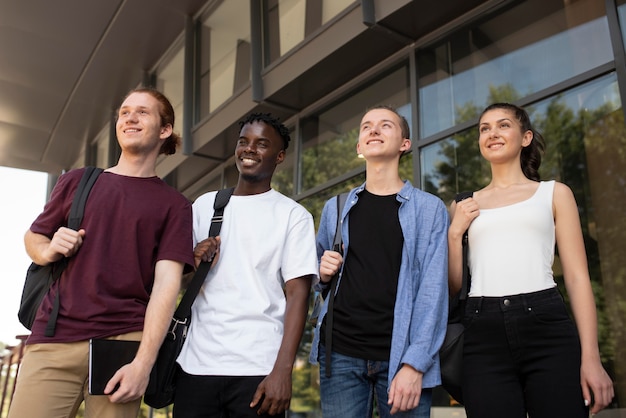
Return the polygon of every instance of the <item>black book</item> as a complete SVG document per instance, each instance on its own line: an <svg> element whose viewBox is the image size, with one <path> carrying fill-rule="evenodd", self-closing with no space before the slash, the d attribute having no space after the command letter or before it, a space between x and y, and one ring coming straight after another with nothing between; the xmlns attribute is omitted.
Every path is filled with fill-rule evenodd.
<svg viewBox="0 0 626 418"><path fill-rule="evenodd" d="M139 341L132 341L101 339L91 339L89 349L89 393L92 395L104 395L104 390L108 382L121 367L133 361L138 350L139 345ZM116 387L113 392L118 389Z"/></svg>

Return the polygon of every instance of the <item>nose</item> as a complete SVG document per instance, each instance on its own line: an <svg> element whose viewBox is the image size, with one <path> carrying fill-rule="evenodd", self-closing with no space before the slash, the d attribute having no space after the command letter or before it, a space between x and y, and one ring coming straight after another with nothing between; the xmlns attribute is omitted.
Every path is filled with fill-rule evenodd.
<svg viewBox="0 0 626 418"><path fill-rule="evenodd" d="M137 116L137 112L133 111L128 111L123 117L123 118L127 123L129 122L133 122L138 120Z"/></svg>
<svg viewBox="0 0 626 418"><path fill-rule="evenodd" d="M486 137L489 138L493 138L497 136L498 135L496 126L492 128L489 128L486 133Z"/></svg>
<svg viewBox="0 0 626 418"><path fill-rule="evenodd" d="M255 142L253 141L248 141L244 146L244 152L251 153L256 153L257 147Z"/></svg>

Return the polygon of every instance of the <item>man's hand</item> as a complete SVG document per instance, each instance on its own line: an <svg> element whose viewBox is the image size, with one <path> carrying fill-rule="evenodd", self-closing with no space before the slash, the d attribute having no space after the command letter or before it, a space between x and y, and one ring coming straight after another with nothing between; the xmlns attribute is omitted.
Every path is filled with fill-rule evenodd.
<svg viewBox="0 0 626 418"><path fill-rule="evenodd" d="M221 240L219 236L215 237L210 237L202 241L197 244L194 250L194 257L196 269L199 266L200 262L208 262L212 260L216 262L218 257Z"/></svg>
<svg viewBox="0 0 626 418"><path fill-rule="evenodd" d="M328 283L332 278L339 270L342 264L343 260L341 253L335 251L329 250L325 250L320 260L320 280L324 283Z"/></svg>
<svg viewBox="0 0 626 418"><path fill-rule="evenodd" d="M138 364L138 362L134 361L120 368L109 381L104 389L104 393L109 395L109 400L113 403L123 403L133 401L143 396L149 381L150 369L146 370ZM119 385L117 390L113 390Z"/></svg>
<svg viewBox="0 0 626 418"><path fill-rule="evenodd" d="M288 410L292 393L292 389L291 369L278 372L274 370L259 384L249 407L254 408L261 402L260 406L257 411L258 415L265 414L276 415Z"/></svg>
<svg viewBox="0 0 626 418"><path fill-rule="evenodd" d="M78 231L65 227L61 227L54 234L47 247L42 253L42 257L51 263L59 260L65 257L70 257L76 254L82 245L85 234L85 230L81 229Z"/></svg>
<svg viewBox="0 0 626 418"><path fill-rule="evenodd" d="M392 406L391 415L401 411L407 411L417 407L421 397L423 373L415 369L408 364L404 364L392 381L389 393L388 404Z"/></svg>

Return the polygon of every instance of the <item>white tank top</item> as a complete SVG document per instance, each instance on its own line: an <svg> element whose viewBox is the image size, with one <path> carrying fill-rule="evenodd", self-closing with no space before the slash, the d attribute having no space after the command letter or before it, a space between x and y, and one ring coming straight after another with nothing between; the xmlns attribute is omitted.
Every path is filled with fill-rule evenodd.
<svg viewBox="0 0 626 418"><path fill-rule="evenodd" d="M491 209L480 209L480 215L471 223L468 234L469 241L469 263L471 274L471 283L470 296L506 296L543 290L556 286L553 276L552 267L554 259L555 229L552 205L555 181L541 182L535 193L527 200L503 207Z"/></svg>

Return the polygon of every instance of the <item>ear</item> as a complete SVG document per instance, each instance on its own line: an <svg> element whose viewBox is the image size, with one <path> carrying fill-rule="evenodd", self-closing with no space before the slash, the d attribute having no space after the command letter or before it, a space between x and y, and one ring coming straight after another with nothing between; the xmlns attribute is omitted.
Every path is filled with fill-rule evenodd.
<svg viewBox="0 0 626 418"><path fill-rule="evenodd" d="M357 155L361 155L360 148L360 143L358 142L357 141L356 148Z"/></svg>
<svg viewBox="0 0 626 418"><path fill-rule="evenodd" d="M173 131L173 128L171 124L167 124L167 125L161 127L160 134L160 139L165 139L171 136Z"/></svg>
<svg viewBox="0 0 626 418"><path fill-rule="evenodd" d="M281 150L277 155L276 160L276 165L280 164L284 161L286 153L286 151L285 150Z"/></svg>
<svg viewBox="0 0 626 418"><path fill-rule="evenodd" d="M411 147L411 141L412 140L404 138L406 139L402 139L402 141L401 145L399 149L402 153L409 151Z"/></svg>
<svg viewBox="0 0 626 418"><path fill-rule="evenodd" d="M530 145L534 137L534 135L532 131L531 130L527 130L524 134L522 142L522 147L526 147Z"/></svg>

